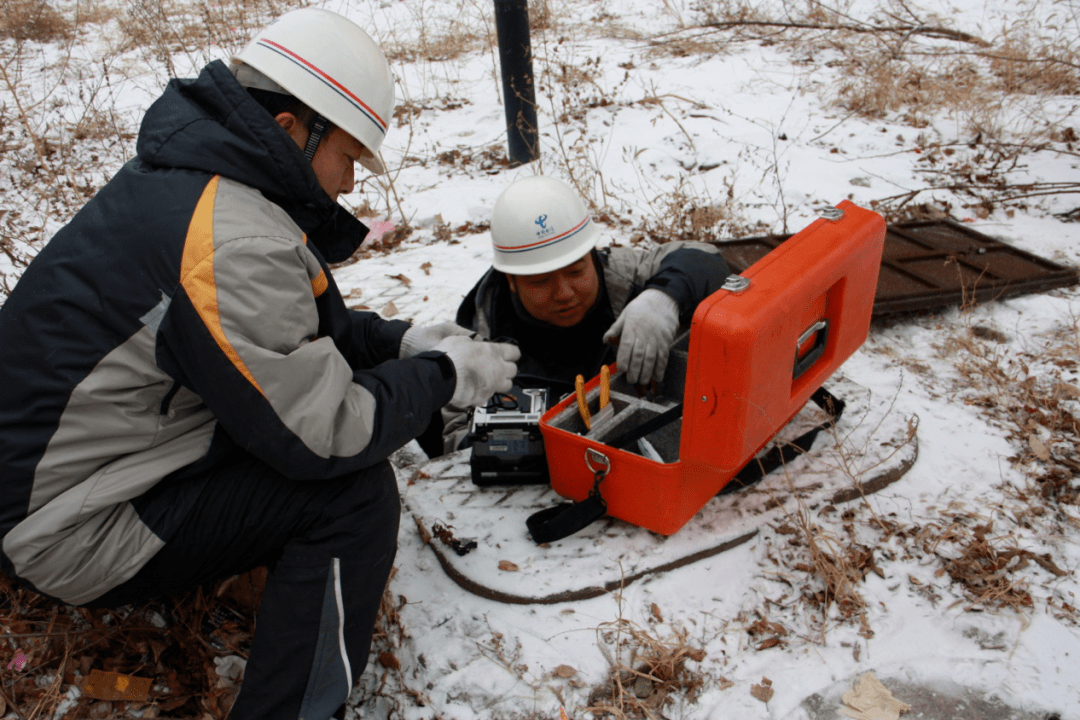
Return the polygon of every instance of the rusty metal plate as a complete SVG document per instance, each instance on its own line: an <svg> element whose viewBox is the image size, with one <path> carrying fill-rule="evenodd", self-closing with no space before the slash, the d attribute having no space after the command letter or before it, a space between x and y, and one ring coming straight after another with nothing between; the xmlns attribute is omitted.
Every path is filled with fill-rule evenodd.
<svg viewBox="0 0 1080 720"><path fill-rule="evenodd" d="M878 318L898 313L933 309L951 305L965 305L1074 285L1080 281L1077 269L1061 265L1011 246L952 220L926 220L887 225L882 264L873 309L873 317ZM754 237L718 243L733 272L740 273L791 236Z"/></svg>

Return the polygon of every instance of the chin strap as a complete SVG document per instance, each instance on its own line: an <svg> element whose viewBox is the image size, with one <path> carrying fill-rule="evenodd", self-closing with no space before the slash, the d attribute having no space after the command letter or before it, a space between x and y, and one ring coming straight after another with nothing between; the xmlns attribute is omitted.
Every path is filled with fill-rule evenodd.
<svg viewBox="0 0 1080 720"><path fill-rule="evenodd" d="M309 135L306 145L304 149L304 153L309 162L313 160L317 147L330 124L328 119L321 115L316 113L309 126Z"/></svg>

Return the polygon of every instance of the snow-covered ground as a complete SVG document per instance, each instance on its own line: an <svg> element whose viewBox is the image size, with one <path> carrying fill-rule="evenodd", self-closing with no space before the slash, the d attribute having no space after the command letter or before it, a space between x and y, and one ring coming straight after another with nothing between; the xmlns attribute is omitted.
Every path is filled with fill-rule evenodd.
<svg viewBox="0 0 1080 720"><path fill-rule="evenodd" d="M802 229L821 208L846 198L895 218L942 209L977 230L1062 264L1080 266L1080 224L1061 217L1080 205L1077 138L1080 10L1071 2L947 0L940 4L861 0L842 3L598 0L532 0L541 156L535 163L508 169L491 3L477 0L321 0L370 30L386 49L399 81L399 112L383 149L392 174L364 180L343 202L365 217L411 227L409 236L389 249L374 245L334 274L350 302L418 322L446 320L489 263L488 219L495 196L514 179L539 172L571 180L588 199L609 243L693 235L709 240ZM834 703L837 689L870 671L894 688L923 685L953 694L965 687L1037 717L1080 718L1080 617L1077 613L1080 519L1077 499L1080 336L1080 290L1073 288L879 323L839 373L918 425L918 461L900 481L841 512L817 512L765 527L754 539L727 552L630 584L623 591L569 604L510 605L475 596L447 577L406 509L383 635L355 695L357 717L435 719L588 717L587 707L608 703L612 664L639 667L648 646L684 649L679 679L657 718L813 718L815 693ZM237 48L260 14L287 4L201 2L173 3L174 35L152 21L149 1L104 12L105 3L68 0L54 6L82 16L75 39L5 40L0 191L0 279L11 286L28 258L131 153L139 115L173 72L183 76ZM825 586L815 546L837 562L871 551L848 604L815 601ZM982 558L988 576L964 584L959 563ZM227 21L195 43L189 29L219 15ZM402 494L423 492L423 480L402 468ZM572 564L554 564L549 572L575 574Z"/></svg>

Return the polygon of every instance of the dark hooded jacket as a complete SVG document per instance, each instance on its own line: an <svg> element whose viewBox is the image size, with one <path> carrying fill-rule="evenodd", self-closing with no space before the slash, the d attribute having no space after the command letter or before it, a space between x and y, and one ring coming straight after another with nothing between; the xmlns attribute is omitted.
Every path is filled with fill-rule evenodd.
<svg viewBox="0 0 1080 720"><path fill-rule="evenodd" d="M451 399L455 381L452 363L438 352L397 360L405 323L347 309L326 264L347 259L359 245L367 230L322 190L308 162L292 140L234 79L225 64L213 61L195 80L173 80L144 116L135 157L40 251L0 310L0 531L3 567L48 594L72 603L86 603L131 577L162 546L186 512L182 500L165 517L141 518L137 499L171 473L240 448L296 481L313 481L353 472L381 461L424 429L432 413Z"/></svg>

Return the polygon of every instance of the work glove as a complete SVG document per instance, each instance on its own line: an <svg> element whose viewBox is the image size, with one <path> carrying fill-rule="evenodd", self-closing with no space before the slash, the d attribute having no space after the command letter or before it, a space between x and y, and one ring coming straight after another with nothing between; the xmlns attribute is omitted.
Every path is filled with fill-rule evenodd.
<svg viewBox="0 0 1080 720"><path fill-rule="evenodd" d="M449 406L462 410L485 403L495 392L508 393L512 386L512 379L517 373L516 363L521 354L517 346L506 343L488 342L458 335L453 335L440 341L432 350L444 352L455 366L456 386Z"/></svg>
<svg viewBox="0 0 1080 720"><path fill-rule="evenodd" d="M411 357L417 354L434 349L438 343L449 337L456 336L473 336L473 331L451 322L444 322L431 325L413 325L405 332L400 343L399 358Z"/></svg>
<svg viewBox="0 0 1080 720"><path fill-rule="evenodd" d="M670 347L674 340L679 325L678 308L676 301L664 292L654 288L648 288L630 302L603 337L604 342L618 345L617 361L618 369L625 372L627 380L633 385L648 384L650 380L662 380L667 363Z"/></svg>

